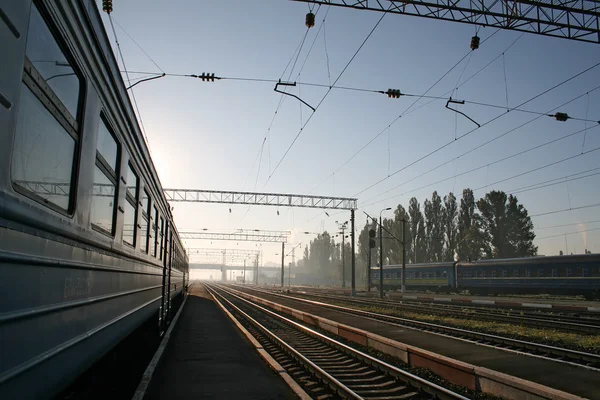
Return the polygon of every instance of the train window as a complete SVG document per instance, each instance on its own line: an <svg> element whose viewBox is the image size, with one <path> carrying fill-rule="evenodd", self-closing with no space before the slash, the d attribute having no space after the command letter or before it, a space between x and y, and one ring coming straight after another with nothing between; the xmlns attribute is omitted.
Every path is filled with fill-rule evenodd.
<svg viewBox="0 0 600 400"><path fill-rule="evenodd" d="M164 238L164 220L162 216L160 219L160 250L159 259L162 260L163 258Z"/></svg>
<svg viewBox="0 0 600 400"><path fill-rule="evenodd" d="M152 247L151 251L151 255L154 257L158 256L157 255L158 235L158 229L159 217L157 208L154 205L154 211L152 223L152 229L153 241L150 242Z"/></svg>
<svg viewBox="0 0 600 400"><path fill-rule="evenodd" d="M559 276L558 269L556 268L552 268L552 277L557 277Z"/></svg>
<svg viewBox="0 0 600 400"><path fill-rule="evenodd" d="M141 231L143 235L140 245L142 252L147 253L148 251L148 243L149 225L150 203L149 194L144 189L142 197L142 210L141 227Z"/></svg>
<svg viewBox="0 0 600 400"><path fill-rule="evenodd" d="M571 268L567 268L567 277L572 277L573 273L572 274L572 270Z"/></svg>
<svg viewBox="0 0 600 400"><path fill-rule="evenodd" d="M531 277L531 271L530 269L526 269L525 272L526 277L529 278Z"/></svg>
<svg viewBox="0 0 600 400"><path fill-rule="evenodd" d="M508 271L505 269L503 269L502 272L502 277L504 278L508 277Z"/></svg>
<svg viewBox="0 0 600 400"><path fill-rule="evenodd" d="M519 277L519 271L518 269L514 269L513 274L514 277Z"/></svg>
<svg viewBox="0 0 600 400"><path fill-rule="evenodd" d="M82 90L80 75L55 38L35 4L31 9L24 67L23 80L11 166L11 177L16 190L43 202L50 207L69 212L73 209L72 187L74 166L79 139L77 117L78 106Z"/></svg>
<svg viewBox="0 0 600 400"><path fill-rule="evenodd" d="M52 92L53 96L62 103L57 106L63 105L72 117L76 117L80 94L80 79L73 66L54 37L35 4L31 10L28 31L26 50L27 61L32 70L27 72L42 79L41 86L47 86Z"/></svg>
<svg viewBox="0 0 600 400"><path fill-rule="evenodd" d="M116 208L117 176L117 155L118 143L108 127L106 120L102 117L99 123L96 157L93 186L91 220L92 226L108 233L113 234L114 217Z"/></svg>
<svg viewBox="0 0 600 400"><path fill-rule="evenodd" d="M583 267L582 270L582 276L585 277L589 277L590 275L589 268L585 267Z"/></svg>
<svg viewBox="0 0 600 400"><path fill-rule="evenodd" d="M538 271L538 277L544 277L544 270L543 268L539 268Z"/></svg>
<svg viewBox="0 0 600 400"><path fill-rule="evenodd" d="M123 239L126 243L135 247L136 241L136 236L137 228L136 230L137 219L136 217L139 180L138 177L130 164L128 164L126 183L127 186L125 209L123 233Z"/></svg>
<svg viewBox="0 0 600 400"><path fill-rule="evenodd" d="M152 212L151 204L149 203L148 213L149 217L147 233L147 241L148 251L152 257L156 255L155 251L154 242L154 241L155 221ZM151 202L151 200L148 201Z"/></svg>
<svg viewBox="0 0 600 400"><path fill-rule="evenodd" d="M486 278L486 273L485 271L481 271L480 273L480 277L482 278Z"/></svg>

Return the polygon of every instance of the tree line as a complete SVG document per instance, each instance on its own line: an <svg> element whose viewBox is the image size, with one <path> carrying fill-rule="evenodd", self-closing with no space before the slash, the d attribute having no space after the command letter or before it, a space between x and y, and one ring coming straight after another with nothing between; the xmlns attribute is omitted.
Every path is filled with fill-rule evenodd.
<svg viewBox="0 0 600 400"><path fill-rule="evenodd" d="M422 207L416 197L410 198L407 209L401 204L396 205L393 218L383 218L383 254L384 264L400 264L402 260L402 242L406 242L406 263L444 262L444 261L523 257L537 255L537 248L533 243L535 236L533 223L525 207L519 203L517 197L501 191L491 191L477 201L471 189L464 189L460 200L451 192L442 198L437 191L433 192L430 198L424 200ZM341 262L341 247L328 232L321 233L305 247L303 259L299 261L297 266L308 273L313 273L325 279L340 280L342 275ZM366 277L367 256L369 248L369 230L373 229L378 233L378 222L370 220L364 226L357 238L358 253L356 258L357 274L362 280ZM346 281L350 280L351 247L348 239L345 246L346 259ZM372 252L372 266L378 263L379 239L377 239L377 246ZM402 225L405 220L405 237L403 237Z"/></svg>

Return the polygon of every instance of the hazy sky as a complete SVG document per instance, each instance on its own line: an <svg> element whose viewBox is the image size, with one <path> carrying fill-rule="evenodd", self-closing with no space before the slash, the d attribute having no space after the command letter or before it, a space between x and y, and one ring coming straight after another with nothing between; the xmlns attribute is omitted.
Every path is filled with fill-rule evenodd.
<svg viewBox="0 0 600 400"><path fill-rule="evenodd" d="M135 86L134 92L163 187L277 192L356 197L360 200L356 227L358 232L367 220L364 212L377 216L382 208L405 205L413 195L422 203L435 189L442 197L452 190L458 197L464 188L476 189L477 199L490 190L516 191L534 184L561 183L516 194L531 215L600 203L600 174L600 134L599 123L571 120L562 123L546 116L472 104L476 102L504 106L515 107L580 72L600 62L600 45L489 28L480 28L481 47L469 55L427 94L447 98L454 87L453 98L468 101L456 107L483 126L479 129L466 118L446 109L444 100L422 99L406 113L417 97L391 99L382 94L334 89L321 101L329 89L302 85L292 91L313 107L322 102L286 156L282 157L313 111L289 96L274 115L282 96L273 91L274 83L228 80L209 82L189 78L167 77ZM255 1L178 1L133 0L114 3L113 17L128 71L161 72L120 27L124 29L166 73L182 74L212 73L222 77L276 79L328 85L334 82L383 14L332 7L317 7L316 26L310 29L292 73L288 66L307 29L304 24L309 5L283 0ZM387 14L335 85L373 90L398 89L407 94L421 95L468 53L475 26L392 14ZM298 232L336 231L335 221L348 221L350 212L329 211L280 208L174 203L174 213L179 231L254 229L294 231L291 242L308 243L312 237ZM600 231L574 232L600 228L600 206L533 217L540 254L552 255L562 251L582 253L585 248L600 253ZM546 113L578 96L582 96L557 110L582 119L600 121L600 66L520 107L527 110ZM187 247L257 249L257 243L189 241ZM279 262L280 244L263 244L264 261ZM569 134L573 135L501 162L497 161ZM447 147L407 168L403 168L450 141ZM513 177L569 157L574 158L518 177ZM506 133L503 137L464 156L467 151ZM495 58L494 62L462 86L465 81ZM115 40L105 14L103 16L110 39ZM351 160L345 163L378 134L382 134ZM444 163L440 168L413 179Z"/></svg>

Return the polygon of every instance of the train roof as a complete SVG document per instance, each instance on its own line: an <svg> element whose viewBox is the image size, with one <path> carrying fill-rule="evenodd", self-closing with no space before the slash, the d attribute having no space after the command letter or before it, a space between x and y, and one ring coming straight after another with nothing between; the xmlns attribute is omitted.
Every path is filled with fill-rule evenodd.
<svg viewBox="0 0 600 400"><path fill-rule="evenodd" d="M421 268L444 267L452 267L454 266L454 262L434 262L434 263L412 264L406 264L406 267L412 269L417 268ZM392 264L390 265L384 265L384 270L388 269L392 269L401 268L403 264ZM372 270L379 270L379 269L378 265L377 267L371 267Z"/></svg>
<svg viewBox="0 0 600 400"><path fill-rule="evenodd" d="M548 264L569 263L576 263L581 262L590 263L600 263L600 254L597 253L593 254L583 254L555 256L540 256L517 258L491 259L479 260L470 262L464 261L460 261L459 264L462 267L475 267L485 265L493 265L497 264L506 265Z"/></svg>

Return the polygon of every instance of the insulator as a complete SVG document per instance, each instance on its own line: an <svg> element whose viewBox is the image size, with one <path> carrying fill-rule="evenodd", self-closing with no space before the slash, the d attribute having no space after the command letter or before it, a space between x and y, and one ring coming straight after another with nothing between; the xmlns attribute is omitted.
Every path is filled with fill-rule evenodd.
<svg viewBox="0 0 600 400"><path fill-rule="evenodd" d="M200 75L200 79L201 77L202 81L205 81L214 82L215 76L215 74L213 73L203 73Z"/></svg>
<svg viewBox="0 0 600 400"><path fill-rule="evenodd" d="M557 112L554 116L557 121L565 122L566 121L570 118L569 117L567 113Z"/></svg>
<svg viewBox="0 0 600 400"><path fill-rule="evenodd" d="M309 28L313 27L315 24L315 15L311 12L309 12L306 16L306 26Z"/></svg>
<svg viewBox="0 0 600 400"><path fill-rule="evenodd" d="M476 35L472 37L470 46L471 50L475 50L479 48L480 42L480 38Z"/></svg>
<svg viewBox="0 0 600 400"><path fill-rule="evenodd" d="M389 98L399 98L402 94L400 90L396 89L388 89L388 91L384 93L387 94Z"/></svg>
<svg viewBox="0 0 600 400"><path fill-rule="evenodd" d="M102 3L103 7L103 11L109 14L113 11L112 2L112 0L103 0Z"/></svg>

